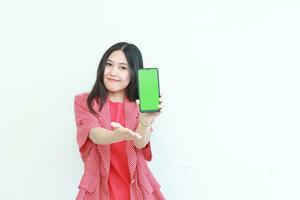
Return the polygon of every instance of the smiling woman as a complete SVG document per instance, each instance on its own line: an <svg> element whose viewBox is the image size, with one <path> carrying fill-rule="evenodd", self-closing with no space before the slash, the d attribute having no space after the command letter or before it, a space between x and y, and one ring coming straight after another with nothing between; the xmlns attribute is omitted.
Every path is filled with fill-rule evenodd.
<svg viewBox="0 0 300 200"><path fill-rule="evenodd" d="M125 92L128 85L130 81L130 73L125 55L124 55L123 51L119 50L115 50L117 51L112 52L110 56L109 56L105 65L104 76L104 84L112 101L122 101L125 99L118 99L121 97L125 97Z"/></svg>
<svg viewBox="0 0 300 200"><path fill-rule="evenodd" d="M154 120L161 113L140 113L138 106L137 75L137 70L143 68L142 54L136 46L132 44L122 42L114 45L105 52L100 62L98 67L96 80L91 92L76 95L74 102L75 119L77 127L77 141L80 153L85 166L83 175L79 185L79 192L77 196L77 200L97 200L101 199L128 200L158 200L165 199L160 190L160 186L149 169L147 163L152 157L150 143L150 137L153 130L151 126ZM162 107L162 103L160 98L160 107Z"/></svg>

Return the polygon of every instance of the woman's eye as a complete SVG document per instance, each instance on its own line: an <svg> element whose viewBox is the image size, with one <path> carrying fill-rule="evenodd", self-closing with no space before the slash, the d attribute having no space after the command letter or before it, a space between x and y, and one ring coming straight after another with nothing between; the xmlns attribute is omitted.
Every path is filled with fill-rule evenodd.
<svg viewBox="0 0 300 200"><path fill-rule="evenodd" d="M104 65L108 66L112 66L112 64L111 63L107 63Z"/></svg>
<svg viewBox="0 0 300 200"><path fill-rule="evenodd" d="M126 70L128 68L123 66L122 66L120 67L122 70Z"/></svg>

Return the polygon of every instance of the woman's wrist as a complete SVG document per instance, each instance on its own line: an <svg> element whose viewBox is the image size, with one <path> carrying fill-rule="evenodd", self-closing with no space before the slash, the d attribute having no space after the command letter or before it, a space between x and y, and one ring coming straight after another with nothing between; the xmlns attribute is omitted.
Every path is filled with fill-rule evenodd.
<svg viewBox="0 0 300 200"><path fill-rule="evenodd" d="M140 121L139 120L139 124L142 128L146 129L150 127L151 127L151 126L153 122L153 121L147 124L145 124Z"/></svg>
<svg viewBox="0 0 300 200"><path fill-rule="evenodd" d="M144 148L146 144L150 141L151 132L153 121L149 123L149 121L147 124L144 122L139 121L138 126L136 130L136 132L138 132L142 137L142 139L140 140L134 139L134 145L139 149L140 149Z"/></svg>
<svg viewBox="0 0 300 200"><path fill-rule="evenodd" d="M112 136L116 139L121 141L126 140L130 140L134 139L131 137L133 136L128 133L126 133L118 128L114 130L113 131L113 132Z"/></svg>

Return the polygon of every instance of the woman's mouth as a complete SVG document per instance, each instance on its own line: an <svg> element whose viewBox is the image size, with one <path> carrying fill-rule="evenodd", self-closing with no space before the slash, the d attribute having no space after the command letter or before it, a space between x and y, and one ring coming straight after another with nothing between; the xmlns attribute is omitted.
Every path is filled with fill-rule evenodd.
<svg viewBox="0 0 300 200"><path fill-rule="evenodd" d="M107 78L108 81L115 82L120 82L120 80L115 79L111 78Z"/></svg>

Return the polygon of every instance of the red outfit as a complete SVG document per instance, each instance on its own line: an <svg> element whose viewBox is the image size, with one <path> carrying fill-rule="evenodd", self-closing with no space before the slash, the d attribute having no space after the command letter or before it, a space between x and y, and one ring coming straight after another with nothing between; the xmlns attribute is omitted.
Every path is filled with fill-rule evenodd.
<svg viewBox="0 0 300 200"><path fill-rule="evenodd" d="M110 170L109 179L110 199L113 200L130 200L130 176L128 166L128 162L126 152L126 144L124 140L120 142L114 143L110 145L111 150L110 155ZM124 112L124 104L120 102L113 102L109 100L110 107L111 121L120 123L123 127L125 125Z"/></svg>
<svg viewBox="0 0 300 200"><path fill-rule="evenodd" d="M88 138L91 128L100 127L107 129L112 129L111 124L111 118L110 107L107 99L99 113L99 105L96 100L93 100L92 105L93 109L97 112L93 114L88 110L87 101L88 93L83 93L75 96L74 103L75 120L77 129L77 137L76 137L78 146L84 166L84 172L78 187L79 191L75 200L110 200L110 196L111 190L109 186L109 178L111 181L111 170L113 171L111 167L111 154L114 149L112 144L104 145L94 143ZM144 149L137 149L133 143L133 141L125 141L125 149L127 157L130 180L130 200L165 200L160 190L160 186L151 172L146 161L150 161L152 157L150 143L148 143ZM126 97L123 103L124 103L124 123L125 127L135 131L138 125L139 110L135 102L130 102Z"/></svg>

